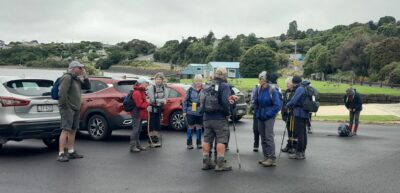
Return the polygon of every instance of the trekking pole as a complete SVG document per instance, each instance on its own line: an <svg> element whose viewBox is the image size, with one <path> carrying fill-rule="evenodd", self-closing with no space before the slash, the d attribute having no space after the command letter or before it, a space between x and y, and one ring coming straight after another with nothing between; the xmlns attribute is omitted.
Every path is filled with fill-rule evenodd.
<svg viewBox="0 0 400 193"><path fill-rule="evenodd" d="M235 138L236 150L238 162L238 166L240 170L241 168L241 163L239 151L237 139L236 129L235 125L235 121L233 119L232 121L233 125L233 129ZM234 115L233 112L232 108L231 111L232 116ZM229 128L229 120L227 120L228 124L228 130Z"/></svg>
<svg viewBox="0 0 400 193"><path fill-rule="evenodd" d="M292 135L291 140L291 147L294 148L293 146L294 136L294 116L292 113L290 123L290 130Z"/></svg>
<svg viewBox="0 0 400 193"><path fill-rule="evenodd" d="M148 135L150 143L150 147L153 147L153 145L154 147L153 142L150 135L150 113L148 110L148 118L147 127Z"/></svg>
<svg viewBox="0 0 400 193"><path fill-rule="evenodd" d="M278 155L278 162L279 162L282 150L283 144L284 141L287 128L287 121L286 123L286 127L285 127L283 135L281 144L280 149L280 151Z"/></svg>

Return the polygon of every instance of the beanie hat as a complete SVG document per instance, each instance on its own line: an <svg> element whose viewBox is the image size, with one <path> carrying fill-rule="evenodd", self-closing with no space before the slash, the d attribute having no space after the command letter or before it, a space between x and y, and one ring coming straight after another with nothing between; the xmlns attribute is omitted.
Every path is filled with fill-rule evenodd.
<svg viewBox="0 0 400 193"><path fill-rule="evenodd" d="M302 81L301 77L299 76L293 76L292 81L293 84L300 84Z"/></svg>
<svg viewBox="0 0 400 193"><path fill-rule="evenodd" d="M267 71L262 71L259 75L258 77L260 81L261 80L267 81Z"/></svg>

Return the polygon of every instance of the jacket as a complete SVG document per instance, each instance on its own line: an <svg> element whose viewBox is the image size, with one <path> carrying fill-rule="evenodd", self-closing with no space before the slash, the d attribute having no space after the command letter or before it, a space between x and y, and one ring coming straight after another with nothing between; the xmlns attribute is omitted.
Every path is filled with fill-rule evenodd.
<svg viewBox="0 0 400 193"><path fill-rule="evenodd" d="M135 102L136 107L131 113L132 117L136 118L140 118L140 120L146 120L148 119L148 115L147 110L146 110L149 105L149 104L146 100L147 96L146 95L146 89L138 85L134 85L134 90L132 96L132 98ZM138 115L139 113L139 117Z"/></svg>
<svg viewBox="0 0 400 193"><path fill-rule="evenodd" d="M149 98L150 104L148 108L146 109L150 112L152 111L152 107L161 107L166 104L166 100L168 96L169 92L169 91L166 85L162 84L160 85L152 85L148 87L147 91L147 95Z"/></svg>
<svg viewBox="0 0 400 193"><path fill-rule="evenodd" d="M260 120L264 121L275 118L281 107L281 100L277 89L272 89L272 95L273 99L271 98L270 93L270 85L268 85L266 89L261 89L261 87L259 87L259 92L256 97L254 102L254 106L256 111L256 118Z"/></svg>
<svg viewBox="0 0 400 193"><path fill-rule="evenodd" d="M344 103L347 109L354 109L357 111L355 112L362 111L362 100L360 95L356 91L354 95L345 95L344 98Z"/></svg>
<svg viewBox="0 0 400 193"><path fill-rule="evenodd" d="M303 118L305 119L309 119L309 114L307 111L303 110L303 103L304 97L302 97L306 94L305 89L303 86L299 86L299 85L295 87L295 90L294 95L291 99L287 104L287 108L292 109L293 109L293 113L295 117Z"/></svg>
<svg viewBox="0 0 400 193"><path fill-rule="evenodd" d="M283 94L283 105L281 110L282 118L284 121L288 121L289 115L290 117L292 113L289 113L288 110L287 106L286 106L289 101L290 101L294 94L295 93L291 90L287 89Z"/></svg>
<svg viewBox="0 0 400 193"><path fill-rule="evenodd" d="M88 79L87 78L83 79L83 81L75 75L74 75L70 73L65 73L61 78L61 79L58 96L59 94L59 104L58 102L59 107L64 108L69 108L75 111L79 111L80 110L82 89L90 89L90 83Z"/></svg>
<svg viewBox="0 0 400 193"><path fill-rule="evenodd" d="M186 92L186 96L184 102L183 100L183 105L182 110L183 108L183 113L186 113L190 115L201 116L202 116L201 111L200 100L200 96L202 91L204 87L202 85L202 87L198 92L195 88L195 85L192 85ZM196 111L193 112L192 109L192 104L193 102L197 103L197 107Z"/></svg>

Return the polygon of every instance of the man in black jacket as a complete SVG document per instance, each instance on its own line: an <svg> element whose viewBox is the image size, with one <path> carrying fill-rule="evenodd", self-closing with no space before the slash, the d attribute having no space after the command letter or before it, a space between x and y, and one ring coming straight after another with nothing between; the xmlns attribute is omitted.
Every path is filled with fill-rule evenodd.
<svg viewBox="0 0 400 193"><path fill-rule="evenodd" d="M358 130L360 112L362 111L362 100L360 96L356 91L355 89L351 88L350 88L346 90L346 94L344 97L344 102L346 107L349 111L349 118L350 116L349 123L349 127L352 132L352 135L357 135L357 128ZM353 124L354 122L354 126Z"/></svg>

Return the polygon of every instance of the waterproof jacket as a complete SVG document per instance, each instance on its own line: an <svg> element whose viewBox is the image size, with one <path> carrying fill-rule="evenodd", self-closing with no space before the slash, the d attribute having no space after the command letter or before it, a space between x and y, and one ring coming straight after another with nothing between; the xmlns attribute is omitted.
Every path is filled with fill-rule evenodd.
<svg viewBox="0 0 400 193"><path fill-rule="evenodd" d="M283 93L283 105L281 110L282 118L284 121L288 121L290 119L288 119L291 114L292 116L292 113L289 113L288 110L287 106L286 106L289 101L290 101L294 94L294 92L292 90L288 89Z"/></svg>
<svg viewBox="0 0 400 193"><path fill-rule="evenodd" d="M132 98L135 102L135 108L131 113L133 118L140 118L140 120L146 120L148 119L148 115L147 110L146 110L149 105L149 104L146 100L147 96L146 95L146 89L138 85L134 85L133 87L134 91L133 90Z"/></svg>
<svg viewBox="0 0 400 193"><path fill-rule="evenodd" d="M61 80L59 88L59 101L58 105L63 108L69 108L75 111L79 111L80 110L82 89L86 89L89 90L90 88L90 83L88 79L87 78L83 79L83 81L75 75L70 73L65 73L61 78Z"/></svg>
<svg viewBox="0 0 400 193"><path fill-rule="evenodd" d="M214 78L216 79L212 82L219 85L218 94L220 98L220 105L223 107L224 111L214 112L204 112L204 116L203 117L204 121L211 120L225 120L230 114L230 105L228 99L230 95L231 91L229 86L224 80L219 78ZM201 99L202 103L201 104L201 108L203 109L202 105L203 107L205 100L205 98L203 94L202 93Z"/></svg>
<svg viewBox="0 0 400 193"><path fill-rule="evenodd" d="M256 112L256 118L260 120L264 121L275 118L278 112L280 111L281 107L281 100L277 89L272 89L272 95L273 99L271 98L270 93L271 85L269 85L265 88L263 89L262 90L260 86L256 95L257 97L255 98L254 105Z"/></svg>
<svg viewBox="0 0 400 193"><path fill-rule="evenodd" d="M293 109L293 113L295 117L303 118L305 119L309 119L309 114L307 111L303 110L303 101L305 97L302 96L306 95L306 93L305 88L302 86L297 85L296 87L295 85L295 90L294 95L291 99L287 104L287 108L292 109Z"/></svg>
<svg viewBox="0 0 400 193"><path fill-rule="evenodd" d="M184 101L183 102L183 113L186 113L190 115L201 116L202 116L201 112L200 101L200 96L204 87L202 84L202 88L198 91L197 92L196 88L194 84L186 91L186 96ZM196 103L197 105L196 111L193 112L192 109L192 103Z"/></svg>
<svg viewBox="0 0 400 193"><path fill-rule="evenodd" d="M356 112L361 111L362 111L362 100L360 95L359 95L356 91L354 95L345 95L344 98L344 103L347 109L355 109Z"/></svg>
<svg viewBox="0 0 400 193"><path fill-rule="evenodd" d="M148 87L147 92L147 96L149 97L150 105L148 108L148 111L152 112L152 106L159 107L163 107L161 106L165 105L167 97L168 97L169 91L166 85L162 84L160 85L152 85Z"/></svg>

